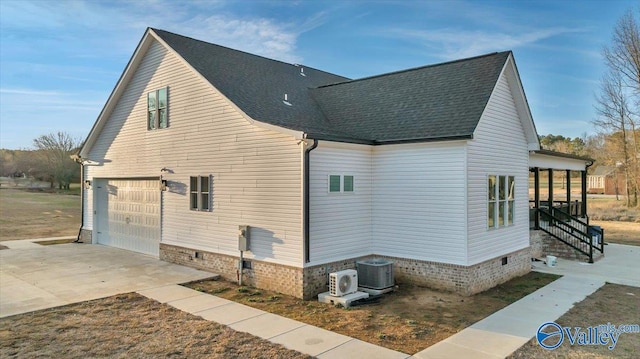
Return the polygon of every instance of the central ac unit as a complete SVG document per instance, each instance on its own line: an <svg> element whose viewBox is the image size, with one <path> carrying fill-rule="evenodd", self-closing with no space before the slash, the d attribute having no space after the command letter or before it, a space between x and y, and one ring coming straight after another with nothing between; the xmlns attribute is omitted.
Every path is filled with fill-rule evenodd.
<svg viewBox="0 0 640 359"><path fill-rule="evenodd" d="M358 278L357 271L352 269L335 272L330 274L330 283L329 287L330 295L339 297L356 292L358 287Z"/></svg>

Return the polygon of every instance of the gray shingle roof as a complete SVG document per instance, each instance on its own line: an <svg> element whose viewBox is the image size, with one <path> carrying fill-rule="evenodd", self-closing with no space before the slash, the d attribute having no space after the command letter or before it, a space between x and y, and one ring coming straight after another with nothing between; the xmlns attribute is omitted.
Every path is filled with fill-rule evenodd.
<svg viewBox="0 0 640 359"><path fill-rule="evenodd" d="M407 141L423 141L454 138L471 137L491 94L510 52L495 53L473 58L417 68L383 75L354 80L301 65L293 65L193 39L161 30L152 29L161 38L216 88L254 120L308 133L310 138L376 144ZM283 103L285 92L292 107ZM303 67L305 76L299 75Z"/></svg>

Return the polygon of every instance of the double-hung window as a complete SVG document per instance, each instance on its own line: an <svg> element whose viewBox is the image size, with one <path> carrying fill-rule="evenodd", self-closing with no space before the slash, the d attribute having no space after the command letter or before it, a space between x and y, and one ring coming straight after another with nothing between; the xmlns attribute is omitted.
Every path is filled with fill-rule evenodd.
<svg viewBox="0 0 640 359"><path fill-rule="evenodd" d="M190 176L190 209L197 211L210 211L211 205L211 176Z"/></svg>
<svg viewBox="0 0 640 359"><path fill-rule="evenodd" d="M148 93L147 98L147 106L148 110L147 113L148 129L151 130L168 127L168 88L166 87Z"/></svg>
<svg viewBox="0 0 640 359"><path fill-rule="evenodd" d="M514 221L515 205L515 180L514 176L498 175L489 175L488 178L488 228L497 228L511 225Z"/></svg>
<svg viewBox="0 0 640 359"><path fill-rule="evenodd" d="M354 192L354 175L329 175L329 187L328 189L330 193L350 193Z"/></svg>

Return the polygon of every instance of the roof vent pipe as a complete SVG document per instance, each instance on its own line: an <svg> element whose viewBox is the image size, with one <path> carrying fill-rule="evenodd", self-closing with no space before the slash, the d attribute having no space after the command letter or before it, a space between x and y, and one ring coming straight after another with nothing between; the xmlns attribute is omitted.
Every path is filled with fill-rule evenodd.
<svg viewBox="0 0 640 359"><path fill-rule="evenodd" d="M288 106L292 106L292 105L288 100L288 96L285 92L284 97L283 103Z"/></svg>
<svg viewBox="0 0 640 359"><path fill-rule="evenodd" d="M300 75L304 77L306 77L306 74L304 72L304 68L300 68L301 72L300 70Z"/></svg>

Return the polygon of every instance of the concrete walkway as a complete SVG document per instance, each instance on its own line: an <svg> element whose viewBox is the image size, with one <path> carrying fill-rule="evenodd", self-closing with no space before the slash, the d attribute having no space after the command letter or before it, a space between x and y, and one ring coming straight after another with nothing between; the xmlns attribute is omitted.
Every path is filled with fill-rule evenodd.
<svg viewBox="0 0 640 359"><path fill-rule="evenodd" d="M415 358L425 359L446 358L505 358L535 336L540 325L549 321L554 321L587 296L593 293L607 282L640 287L640 247L611 244L605 247L605 257L593 264L582 263L559 258L556 267L548 267L539 261L534 267L536 271L563 275L563 277L452 336L414 355Z"/></svg>

